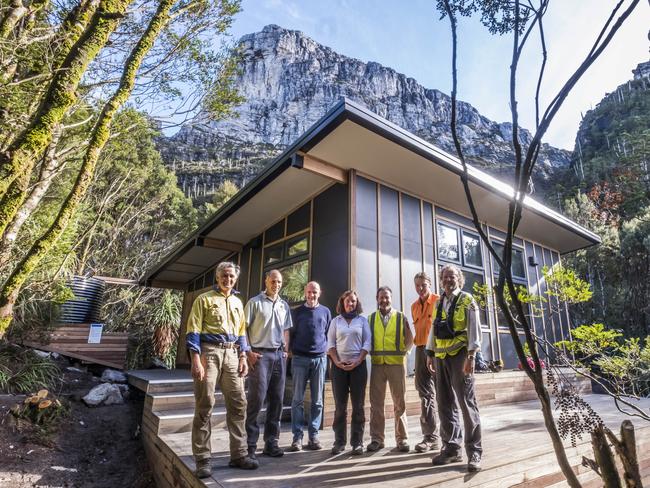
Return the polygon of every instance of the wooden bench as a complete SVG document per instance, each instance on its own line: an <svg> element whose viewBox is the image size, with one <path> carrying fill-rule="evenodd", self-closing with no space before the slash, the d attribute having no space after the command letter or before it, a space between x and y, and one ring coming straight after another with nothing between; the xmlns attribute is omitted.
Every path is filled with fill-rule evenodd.
<svg viewBox="0 0 650 488"><path fill-rule="evenodd" d="M101 343L87 343L90 330L90 324L66 324L49 331L43 341L31 340L22 341L24 345L49 352L55 352L65 356L72 357L88 363L98 364L118 369L124 369L127 355L128 339L128 333L102 332Z"/></svg>

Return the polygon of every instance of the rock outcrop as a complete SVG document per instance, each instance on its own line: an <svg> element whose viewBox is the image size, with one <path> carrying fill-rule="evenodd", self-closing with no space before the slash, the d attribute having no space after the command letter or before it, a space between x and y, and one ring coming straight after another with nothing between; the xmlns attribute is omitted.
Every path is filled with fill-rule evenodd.
<svg viewBox="0 0 650 488"><path fill-rule="evenodd" d="M356 101L381 116L455 155L450 129L451 98L439 90L425 88L413 79L375 62L365 62L344 56L296 31L269 24L260 32L244 36L240 41L243 58L237 85L246 101L236 109L236 117L214 122L201 114L171 138L161 141L160 148L166 162L174 169L186 194L196 197L210 193L222 179L229 178L241 184L249 180L262 164L296 139L343 97ZM459 130L466 155L471 162L498 176L506 177L513 165L511 141L512 127L510 123L497 123L483 116L471 105L460 101L458 108ZM566 167L569 161L569 152L545 145L540 155L535 181L538 190L556 169ZM523 130L520 138L525 145L531 138L530 132Z"/></svg>

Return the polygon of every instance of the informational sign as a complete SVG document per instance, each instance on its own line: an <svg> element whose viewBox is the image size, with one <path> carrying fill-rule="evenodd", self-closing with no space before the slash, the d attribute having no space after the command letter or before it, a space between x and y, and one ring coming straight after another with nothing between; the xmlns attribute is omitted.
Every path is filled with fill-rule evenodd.
<svg viewBox="0 0 650 488"><path fill-rule="evenodd" d="M90 326L88 341L89 344L97 344L101 343L101 340L103 328L103 324L99 323L91 323Z"/></svg>

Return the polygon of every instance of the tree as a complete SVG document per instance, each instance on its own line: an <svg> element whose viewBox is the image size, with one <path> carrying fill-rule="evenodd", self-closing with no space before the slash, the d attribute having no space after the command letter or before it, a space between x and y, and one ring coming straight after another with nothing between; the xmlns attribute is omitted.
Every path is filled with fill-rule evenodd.
<svg viewBox="0 0 650 488"><path fill-rule="evenodd" d="M549 6L549 0L540 0L536 3L517 0L510 2L495 2L491 0L437 0L437 10L450 21L452 36L452 92L451 129L456 151L463 168L461 179L476 229L499 268L499 276L495 291L495 298L506 320L515 350L524 370L533 383L542 408L543 417L561 470L570 486L579 487L580 483L568 460L553 412L550 396L545 385L533 328L527 316L525 306L519 298L511 270L512 260L512 243L522 217L523 203L528 190L543 138L558 111L577 83L604 51L616 33L638 5L638 0L620 0L613 9L588 53L576 71L570 75L546 108L542 109L539 95L543 80L547 54L543 21ZM457 61L457 24L459 16L469 16L478 13L481 21L492 34L510 34L512 38L512 52L509 87L512 122L512 145L514 156L514 193L509 203L505 243L502 254L498 253L489 241L481 224L473 199L469 181L468 168L458 134L457 119L457 88L458 84ZM517 89L516 84L519 62L534 32L538 32L542 53L535 99L536 127L532 138L527 145L521 143L520 134ZM523 330L533 363L533 367L529 366L517 329L518 321ZM511 300L510 306L506 301L506 289Z"/></svg>
<svg viewBox="0 0 650 488"><path fill-rule="evenodd" d="M138 76L147 80L143 85L168 87L170 76L161 81L148 79L151 73L159 73L161 65L169 68L171 62L180 62L179 52L188 58L189 62L204 67L194 74L202 83L207 109L218 116L227 112L232 101L237 98L229 87L233 70L230 56L221 64L215 75L205 68L209 62L217 60L201 37L211 32L222 35L230 25L233 16L239 9L239 0L224 0L213 2L201 0L159 0L149 17L136 15L132 25L124 21L125 32L136 32L136 41L124 59L116 89L99 110L72 188L48 229L31 243L28 251L11 270L0 291L0 338L13 317L13 307L25 282L61 235L73 217L91 182L101 153L111 134L111 126L116 113L132 94ZM99 78L115 73L110 55L107 66L97 66L87 72L90 63L98 54L125 15L126 7L131 2L120 0L102 0L82 34L69 51L60 69L54 73L47 91L43 96L39 108L24 131L9 146L4 157L0 159L0 199L0 235L11 226L28 196L27 188L33 169L52 143L57 144L63 120L77 100L77 89L83 76L95 81L94 86L111 85L111 79ZM152 67L142 64L150 53L160 62ZM157 39L162 36L162 49L154 50ZM140 7L146 12L151 3L145 0ZM186 72L182 72L178 79L190 79ZM212 83L215 79L222 84L216 87ZM144 22L146 26L143 30L137 26ZM42 169L47 167L47 159Z"/></svg>

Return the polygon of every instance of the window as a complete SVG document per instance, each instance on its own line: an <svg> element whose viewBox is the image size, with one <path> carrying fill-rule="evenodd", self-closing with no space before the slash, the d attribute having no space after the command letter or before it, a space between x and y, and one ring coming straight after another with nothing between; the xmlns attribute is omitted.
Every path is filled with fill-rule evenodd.
<svg viewBox="0 0 650 488"><path fill-rule="evenodd" d="M265 266L273 264L279 262L283 260L283 244L278 244L273 246L266 248L264 252L264 264Z"/></svg>
<svg viewBox="0 0 650 488"><path fill-rule="evenodd" d="M308 252L308 236L302 236L289 240L286 244L287 253L287 258L291 257Z"/></svg>
<svg viewBox="0 0 650 488"><path fill-rule="evenodd" d="M481 244L479 236L463 230L462 233L463 262L465 266L469 266L473 267L482 268L482 259Z"/></svg>
<svg viewBox="0 0 650 488"><path fill-rule="evenodd" d="M305 233L298 236L293 237L267 247L264 250L264 274L273 269L277 269L282 273L283 279L283 284L280 295L291 304L295 304L303 300L304 287L307 283L309 278L309 234Z"/></svg>
<svg viewBox="0 0 650 488"><path fill-rule="evenodd" d="M306 259L293 264L279 268L283 278L283 285L280 294L289 304L293 304L303 301L304 288L308 282L308 261Z"/></svg>
<svg viewBox="0 0 650 488"><path fill-rule="evenodd" d="M526 277L524 261L524 255L523 250L513 246L511 269L513 277L513 281L526 283ZM504 250L504 244L492 241L492 244L497 253L501 256ZM494 261L494 269L495 277L497 277L499 272L498 262Z"/></svg>
<svg viewBox="0 0 650 488"><path fill-rule="evenodd" d="M449 261L456 262L460 262L458 236L458 229L438 221L437 226L438 250L438 255L439 259Z"/></svg>

